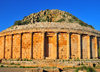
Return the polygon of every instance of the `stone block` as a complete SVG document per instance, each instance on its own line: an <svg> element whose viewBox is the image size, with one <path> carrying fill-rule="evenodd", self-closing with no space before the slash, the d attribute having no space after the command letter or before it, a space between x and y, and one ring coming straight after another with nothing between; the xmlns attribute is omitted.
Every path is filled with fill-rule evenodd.
<svg viewBox="0 0 100 72"><path fill-rule="evenodd" d="M5 59L11 59L11 45L12 47L11 42L11 37L13 36L10 35L8 36L6 36L6 40L5 47Z"/></svg>
<svg viewBox="0 0 100 72"><path fill-rule="evenodd" d="M0 37L0 58L1 60L4 56L4 37Z"/></svg>
<svg viewBox="0 0 100 72"><path fill-rule="evenodd" d="M22 35L22 59L31 59L31 34L30 33L26 33Z"/></svg>
<svg viewBox="0 0 100 72"><path fill-rule="evenodd" d="M12 55L13 59L19 59L20 57L20 43L21 45L20 38L21 40L20 34L15 34L17 35L13 35L13 57Z"/></svg>

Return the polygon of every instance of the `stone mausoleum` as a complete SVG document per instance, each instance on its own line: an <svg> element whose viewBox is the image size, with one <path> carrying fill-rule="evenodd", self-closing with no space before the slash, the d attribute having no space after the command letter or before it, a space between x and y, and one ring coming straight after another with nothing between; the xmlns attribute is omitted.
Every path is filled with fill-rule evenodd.
<svg viewBox="0 0 100 72"><path fill-rule="evenodd" d="M80 24L67 23L61 22L63 23L51 22L42 22L38 23L25 25L23 25L11 27L5 30L0 33L0 59L66 59L97 59L99 56L99 51L98 51L100 47L100 31L79 25Z"/></svg>

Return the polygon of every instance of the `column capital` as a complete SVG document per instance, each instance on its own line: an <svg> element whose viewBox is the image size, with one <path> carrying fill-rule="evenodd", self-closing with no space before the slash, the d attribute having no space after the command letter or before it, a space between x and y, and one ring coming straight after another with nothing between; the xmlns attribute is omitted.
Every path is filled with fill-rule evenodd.
<svg viewBox="0 0 100 72"><path fill-rule="evenodd" d="M6 37L6 35L3 36Z"/></svg>
<svg viewBox="0 0 100 72"><path fill-rule="evenodd" d="M19 33L21 35L24 33Z"/></svg>
<svg viewBox="0 0 100 72"><path fill-rule="evenodd" d="M48 33L46 31L42 31L42 33Z"/></svg>
<svg viewBox="0 0 100 72"><path fill-rule="evenodd" d="M78 33L80 35L84 35L82 33Z"/></svg>
<svg viewBox="0 0 100 72"><path fill-rule="evenodd" d="M57 31L57 32L54 33L61 33Z"/></svg>
<svg viewBox="0 0 100 72"><path fill-rule="evenodd" d="M14 36L14 34L11 34L11 36Z"/></svg>
<svg viewBox="0 0 100 72"><path fill-rule="evenodd" d="M59 32L55 32L55 35L59 34Z"/></svg>
<svg viewBox="0 0 100 72"><path fill-rule="evenodd" d="M30 32L28 33L33 34L35 32Z"/></svg>
<svg viewBox="0 0 100 72"><path fill-rule="evenodd" d="M66 32L67 34L71 34L73 32Z"/></svg>
<svg viewBox="0 0 100 72"><path fill-rule="evenodd" d="M98 38L98 36L95 36L95 38Z"/></svg>

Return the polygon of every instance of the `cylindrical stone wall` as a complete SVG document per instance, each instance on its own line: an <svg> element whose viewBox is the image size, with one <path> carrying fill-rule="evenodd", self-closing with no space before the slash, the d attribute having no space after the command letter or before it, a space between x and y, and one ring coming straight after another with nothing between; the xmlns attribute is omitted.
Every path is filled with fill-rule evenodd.
<svg viewBox="0 0 100 72"><path fill-rule="evenodd" d="M94 58L92 59L98 58L99 54L98 51L100 47L100 38L98 38L95 36L86 35L82 34L78 34L65 32L21 32L23 33L19 33L8 35L0 36L0 59L5 59L3 58L8 59L71 59L69 58L74 59L87 59Z"/></svg>

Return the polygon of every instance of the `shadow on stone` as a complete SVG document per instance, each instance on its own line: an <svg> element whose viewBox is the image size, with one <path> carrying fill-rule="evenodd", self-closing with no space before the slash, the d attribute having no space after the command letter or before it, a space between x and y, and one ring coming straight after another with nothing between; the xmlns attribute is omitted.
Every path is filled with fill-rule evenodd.
<svg viewBox="0 0 100 72"><path fill-rule="evenodd" d="M0 59L0 64L2 61L2 59Z"/></svg>
<svg viewBox="0 0 100 72"><path fill-rule="evenodd" d="M97 66L95 65L97 64L93 64L93 67Z"/></svg>
<svg viewBox="0 0 100 72"><path fill-rule="evenodd" d="M47 72L49 71L43 70L43 72Z"/></svg>
<svg viewBox="0 0 100 72"><path fill-rule="evenodd" d="M62 72L63 70L59 68L59 72Z"/></svg>

